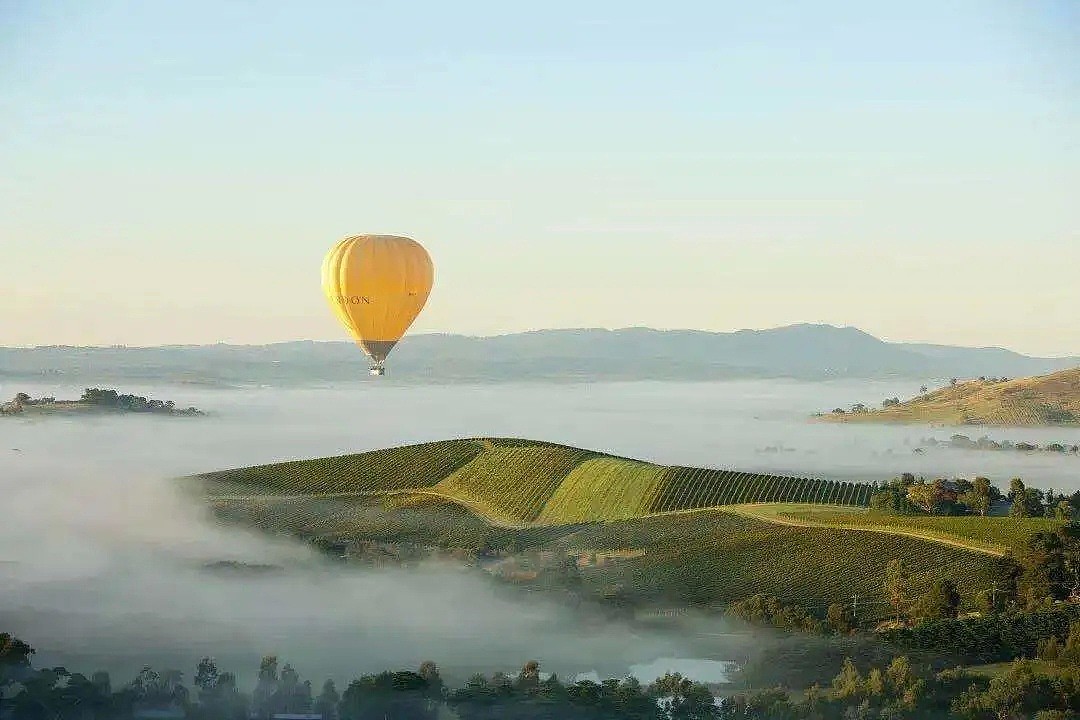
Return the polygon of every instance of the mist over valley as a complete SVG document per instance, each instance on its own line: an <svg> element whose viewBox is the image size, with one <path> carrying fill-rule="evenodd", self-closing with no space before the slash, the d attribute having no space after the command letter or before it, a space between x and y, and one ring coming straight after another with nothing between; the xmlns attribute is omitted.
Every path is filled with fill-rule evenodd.
<svg viewBox="0 0 1080 720"><path fill-rule="evenodd" d="M564 605L541 594L496 585L464 568L441 562L410 570L357 568L334 563L297 541L219 524L177 478L192 473L293 459L335 455L452 437L491 436L543 439L655 462L870 481L912 472L935 476L986 474L1001 483L1018 474L1033 484L1062 491L1080 489L1076 458L945 449L914 453L928 428L883 426L845 427L809 422L809 411L838 402L910 392L910 383L896 381L538 384L424 386L354 383L298 388L205 389L186 385L152 385L130 380L121 389L204 408L206 416L185 418L131 415L7 418L0 425L0 489L9 518L0 531L0 625L33 640L41 662L113 669L124 678L147 661L189 670L206 653L239 674L253 673L262 654L276 653L310 678L336 677L435 660L452 679L538 659L547 671L621 676L632 666L651 667L664 658L746 662L765 637L733 620L687 616L674 624L647 626ZM1080 441L1077 429L993 429L994 438ZM21 382L0 385L3 394L79 396L76 386ZM263 572L210 570L214 562L264 566Z"/></svg>

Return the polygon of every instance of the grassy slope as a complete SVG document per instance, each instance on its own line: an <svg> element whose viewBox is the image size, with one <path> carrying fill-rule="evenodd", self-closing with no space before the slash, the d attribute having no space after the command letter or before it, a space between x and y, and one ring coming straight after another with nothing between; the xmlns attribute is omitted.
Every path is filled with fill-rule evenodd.
<svg viewBox="0 0 1080 720"><path fill-rule="evenodd" d="M999 382L973 380L942 388L896 406L863 413L825 414L822 419L838 422L931 422L957 425L962 424L1028 426L1080 424L1080 367L1045 375Z"/></svg>

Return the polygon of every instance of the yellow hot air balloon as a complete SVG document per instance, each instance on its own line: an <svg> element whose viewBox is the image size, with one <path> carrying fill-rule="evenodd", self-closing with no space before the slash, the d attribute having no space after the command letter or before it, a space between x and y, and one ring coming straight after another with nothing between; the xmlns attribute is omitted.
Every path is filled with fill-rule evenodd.
<svg viewBox="0 0 1080 720"><path fill-rule="evenodd" d="M371 374L381 375L385 373L383 364L388 354L405 333L425 305L433 283L434 269L429 255L419 243L407 237L384 235L360 235L345 238L336 244L325 257L322 268L322 285L328 301L341 322L372 361Z"/></svg>

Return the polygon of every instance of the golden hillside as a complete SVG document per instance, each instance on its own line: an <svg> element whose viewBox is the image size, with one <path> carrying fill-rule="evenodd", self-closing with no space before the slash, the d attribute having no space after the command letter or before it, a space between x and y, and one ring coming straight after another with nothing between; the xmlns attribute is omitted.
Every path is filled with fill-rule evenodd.
<svg viewBox="0 0 1080 720"><path fill-rule="evenodd" d="M832 412L821 415L821 419L838 422L889 422L934 423L953 425L1047 426L1054 425L1080 425L1080 367L1045 375L1011 380L970 380L947 386L894 406L859 412Z"/></svg>

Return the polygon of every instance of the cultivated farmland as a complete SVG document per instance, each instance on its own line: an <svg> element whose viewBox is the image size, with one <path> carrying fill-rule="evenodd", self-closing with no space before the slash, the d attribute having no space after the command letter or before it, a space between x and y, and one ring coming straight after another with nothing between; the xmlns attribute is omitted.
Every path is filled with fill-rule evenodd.
<svg viewBox="0 0 1080 720"><path fill-rule="evenodd" d="M661 488L664 467L652 464L609 457L597 457L585 461L569 473L545 505L537 523L561 524L593 520L611 520L631 518L649 513Z"/></svg>
<svg viewBox="0 0 1080 720"><path fill-rule="evenodd" d="M864 506L868 504L870 485L699 468L661 466L558 444L503 438L476 438L415 445L343 456L282 463L202 474L206 494L222 496L289 495L337 495L381 493L437 495L506 525L559 524L626 519L652 513L680 512L740 503L789 501Z"/></svg>
<svg viewBox="0 0 1080 720"><path fill-rule="evenodd" d="M617 521L515 528L494 527L454 503L386 509L378 497L292 499L278 496L253 502L220 499L212 502L222 519L298 536L345 544L360 540L460 548L490 547L513 552L548 551L570 556L615 555L620 561L584 571L585 579L599 585L625 588L639 600L684 603L717 608L760 592L774 595L786 603L799 604L821 615L832 602L847 603L857 594L860 620L873 621L889 616L882 580L888 559L902 557L911 571L911 586L921 593L937 579L948 578L956 583L966 607L972 607L975 595L992 585L996 557L918 538L857 530L788 526L715 508L686 514L653 515Z"/></svg>
<svg viewBox="0 0 1080 720"><path fill-rule="evenodd" d="M478 456L484 449L480 442L473 440L451 440L392 448L357 454L279 463L213 472L198 476L205 480L208 494L290 495L297 494L356 493L430 487Z"/></svg>
<svg viewBox="0 0 1080 720"><path fill-rule="evenodd" d="M1033 533L1050 531L1061 525L1060 521L1045 518L909 516L879 515L867 512L852 513L850 509L833 507L829 508L790 504L774 504L732 508L732 510L748 516L798 524L810 527L825 527L905 534L948 543L953 543L994 554L1003 554L1006 550L1021 546Z"/></svg>
<svg viewBox="0 0 1080 720"><path fill-rule="evenodd" d="M661 478L661 488L650 510L656 513L755 502L801 502L864 506L869 504L870 485L814 479L752 474L748 473L683 467L666 468Z"/></svg>
<svg viewBox="0 0 1080 720"><path fill-rule="evenodd" d="M1032 533L1054 528L1053 520L966 517L876 516L866 512L871 485L710 469L657 465L563 445L508 438L475 438L419 444L351 455L280 463L198 475L204 495L220 500L218 508L232 512L246 503L249 520L263 525L262 513L272 507L273 526L302 526L320 535L348 536L355 523L348 500L375 496L387 510L436 504L445 516L449 502L477 517L485 527L499 526L506 531L657 519L647 524L652 535L637 538L630 548L682 534L687 524L662 518L683 514L713 516L709 508L723 510L726 523L733 516L803 529L858 531L878 543L882 534L920 540L996 556L1024 542ZM343 501L317 507L300 499Z"/></svg>
<svg viewBox="0 0 1080 720"><path fill-rule="evenodd" d="M487 446L483 453L439 483L434 490L448 497L461 499L486 511L494 517L521 522L531 522L539 515L545 504L569 473L580 463L593 456L592 452L564 446L537 443L528 445L494 442Z"/></svg>

